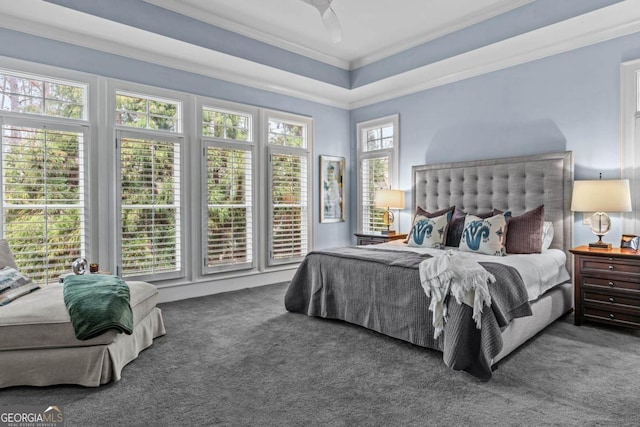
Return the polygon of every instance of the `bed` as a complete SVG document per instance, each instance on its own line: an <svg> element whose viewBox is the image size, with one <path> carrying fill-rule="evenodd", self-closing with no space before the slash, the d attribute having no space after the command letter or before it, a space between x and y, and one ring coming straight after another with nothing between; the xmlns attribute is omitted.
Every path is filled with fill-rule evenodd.
<svg viewBox="0 0 640 427"><path fill-rule="evenodd" d="M414 166L412 170L412 211L419 207L430 212L442 211L454 206L466 212L510 211L514 218L544 205L544 220L549 222L553 230L553 239L546 253L553 254L558 274L536 292L531 292L523 283L528 274L517 272L518 268L494 261L519 258L527 259L528 255L487 256L480 264L498 279L490 288L493 300L490 309L485 307L481 317L481 329L477 328L472 318L473 309L464 304L457 304L453 298L447 298L448 318L443 332L436 337L432 314L429 309L430 299L421 285L419 265L427 258L434 256L434 250L407 251L400 247L351 247L320 250L309 253L298 269L285 295L285 305L288 311L308 315L341 320L368 328L389 336L443 352L444 363L452 369L465 371L482 380L491 378L493 367L508 354L573 308L573 288L570 277L572 259L569 250L572 240L573 216L569 207L573 173L572 152L559 152L540 155L432 165Z"/></svg>

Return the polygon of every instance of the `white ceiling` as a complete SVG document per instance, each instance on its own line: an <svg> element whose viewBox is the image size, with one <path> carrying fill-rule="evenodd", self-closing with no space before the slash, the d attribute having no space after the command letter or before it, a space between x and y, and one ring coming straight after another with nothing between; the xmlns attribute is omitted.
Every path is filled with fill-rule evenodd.
<svg viewBox="0 0 640 427"><path fill-rule="evenodd" d="M146 0L144 1L244 35L347 69L354 69L391 55L529 3L534 0L333 0L332 6L342 27L342 41L334 44L330 39L317 9L301 0Z"/></svg>

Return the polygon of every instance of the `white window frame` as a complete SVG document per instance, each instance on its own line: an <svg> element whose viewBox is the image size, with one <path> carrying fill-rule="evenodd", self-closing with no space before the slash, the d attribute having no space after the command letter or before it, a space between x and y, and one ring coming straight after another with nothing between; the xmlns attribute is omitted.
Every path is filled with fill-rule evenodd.
<svg viewBox="0 0 640 427"><path fill-rule="evenodd" d="M313 153L313 119L309 117L266 109L261 112L260 126L262 134L263 143L266 148L266 159L260 163L265 167L266 180L260 187L261 194L265 194L265 203L266 215L262 216L266 219L266 223L261 229L269 230L266 240L266 247L265 254L267 267L276 266L301 262L306 254L313 249L313 225L314 194L312 190L314 178L313 167L311 160ZM272 228L273 220L272 187L271 158L272 154L287 154L305 157L307 162L307 213L306 217L307 229L307 252L298 257L292 257L284 259L274 259L272 250L273 246L273 239ZM306 130L305 138L306 148L289 147L275 144L269 144L268 138L269 128L269 123L271 119L304 126Z"/></svg>
<svg viewBox="0 0 640 427"><path fill-rule="evenodd" d="M186 94L149 86L114 80L109 81L107 91L108 125L112 132L114 140L113 163L113 174L114 190L110 200L113 200L112 219L113 227L112 231L113 251L113 261L117 275L122 275L122 228L120 186L120 151L118 135L125 135L140 139L153 139L169 141L176 141L180 147L180 200L179 204L180 214L180 225L177 231L179 235L179 267L177 271L126 276L127 280L140 280L153 282L165 280L180 279L186 277L186 266L189 252L185 244L188 230L186 223L190 221L186 208L189 204L187 190L187 182L191 179L187 172L190 155L186 141L184 117L188 117L186 110L189 99ZM116 109L116 94L134 95L166 101L177 102L181 105L177 118L178 124L176 131L158 130L119 125L115 125Z"/></svg>
<svg viewBox="0 0 640 427"><path fill-rule="evenodd" d="M201 145L201 173L200 177L201 189L201 235L202 275L256 269L258 265L258 251L259 247L258 230L262 228L260 224L260 212L258 208L262 192L258 191L257 183L260 176L259 157L259 137L260 119L259 110L246 105L227 102L209 98L198 97L196 104L196 125ZM251 184L252 198L251 208L252 212L252 229L251 236L252 249L251 254L252 258L250 262L211 267L208 266L207 257L208 248L207 233L208 226L207 159L206 151L208 147L219 147L246 150L250 151L253 171ZM249 116L251 121L249 138L248 142L203 135L202 127L203 119L203 108L208 108L219 111L234 114L240 114Z"/></svg>
<svg viewBox="0 0 640 427"><path fill-rule="evenodd" d="M13 115L10 117L3 117L0 113L0 131L4 125L40 129L51 129L57 131L73 132L82 134L83 155L80 159L83 169L83 174L82 185L84 189L80 196L81 196L79 207L83 212L83 217L81 221L84 225L80 231L81 244L80 245L81 255L88 259L92 259L91 230L90 217L91 219L90 201L88 196L89 190L88 146L90 141L90 130L88 125L75 120L70 121L62 119L55 119L48 116L36 116L31 114L20 117ZM1 233L3 238L5 237L4 216L4 197L0 197L0 225L2 229ZM4 175L2 172L3 159L0 159L0 177L2 180L2 191L4 188ZM46 283L56 283L57 277L51 277L47 274L48 279ZM2 135L0 135L0 148L2 148ZM50 204L43 203L37 205L48 206Z"/></svg>
<svg viewBox="0 0 640 427"><path fill-rule="evenodd" d="M621 164L621 177L630 181L632 212L622 214L622 233L638 234L640 230L640 112L640 59L621 64L621 140L620 144Z"/></svg>
<svg viewBox="0 0 640 427"><path fill-rule="evenodd" d="M364 213L363 204L363 197L362 166L363 160L371 158L384 157L389 156L389 172L390 186L394 189L398 188L399 151L400 139L399 114L392 115L366 121L357 123L357 193L357 230L362 232L364 225L363 217ZM393 147L379 150L363 151L367 141L365 135L368 130L387 126L389 125L393 126Z"/></svg>
<svg viewBox="0 0 640 427"><path fill-rule="evenodd" d="M40 79L58 83L84 85L86 89L84 103L84 116L80 119L28 113L18 113L6 111L0 111L0 124L22 125L30 127L47 126L55 128L77 130L82 128L83 132L84 165L85 169L84 178L85 193L84 204L85 223L83 241L82 256L93 262L98 260L100 243L98 225L102 218L98 208L98 202L97 191L93 191L97 184L93 157L98 143L97 138L97 122L98 78L94 75L68 69L11 58L1 58L0 72L4 72L21 77ZM0 232L4 238L3 228ZM2 225L4 219L0 219Z"/></svg>

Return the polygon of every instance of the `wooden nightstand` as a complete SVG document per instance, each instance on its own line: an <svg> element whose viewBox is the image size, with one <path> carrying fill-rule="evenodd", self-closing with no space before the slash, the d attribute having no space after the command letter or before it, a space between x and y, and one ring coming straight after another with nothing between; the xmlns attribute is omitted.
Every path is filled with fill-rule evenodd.
<svg viewBox="0 0 640 427"><path fill-rule="evenodd" d="M612 249L591 249L587 246L581 246L570 250L574 255L575 324L580 325L586 320L640 329L640 254L633 250L616 248Z"/></svg>
<svg viewBox="0 0 640 427"><path fill-rule="evenodd" d="M357 245L367 245L385 243L394 240L405 239L408 235L405 233L399 233L386 235L378 234L370 234L354 233L357 238Z"/></svg>

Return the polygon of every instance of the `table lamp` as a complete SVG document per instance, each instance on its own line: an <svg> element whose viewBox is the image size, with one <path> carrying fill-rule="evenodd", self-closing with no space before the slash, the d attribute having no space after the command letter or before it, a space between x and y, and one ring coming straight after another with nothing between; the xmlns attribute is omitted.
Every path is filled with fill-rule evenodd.
<svg viewBox="0 0 640 427"><path fill-rule="evenodd" d="M598 238L597 242L588 244L590 248L611 248L611 244L603 242L602 238L610 229L610 218L606 212L628 212L632 210L629 184L629 180L583 180L574 182L571 209L572 211L581 212L595 212L590 219L590 226L592 231Z"/></svg>
<svg viewBox="0 0 640 427"><path fill-rule="evenodd" d="M396 232L390 230L390 226L394 221L394 216L390 209L403 209L405 205L404 202L404 191L388 189L386 190L378 190L375 195L374 207L379 208L387 208L383 216L383 223L387 226L387 230L383 231L382 234L393 234Z"/></svg>

